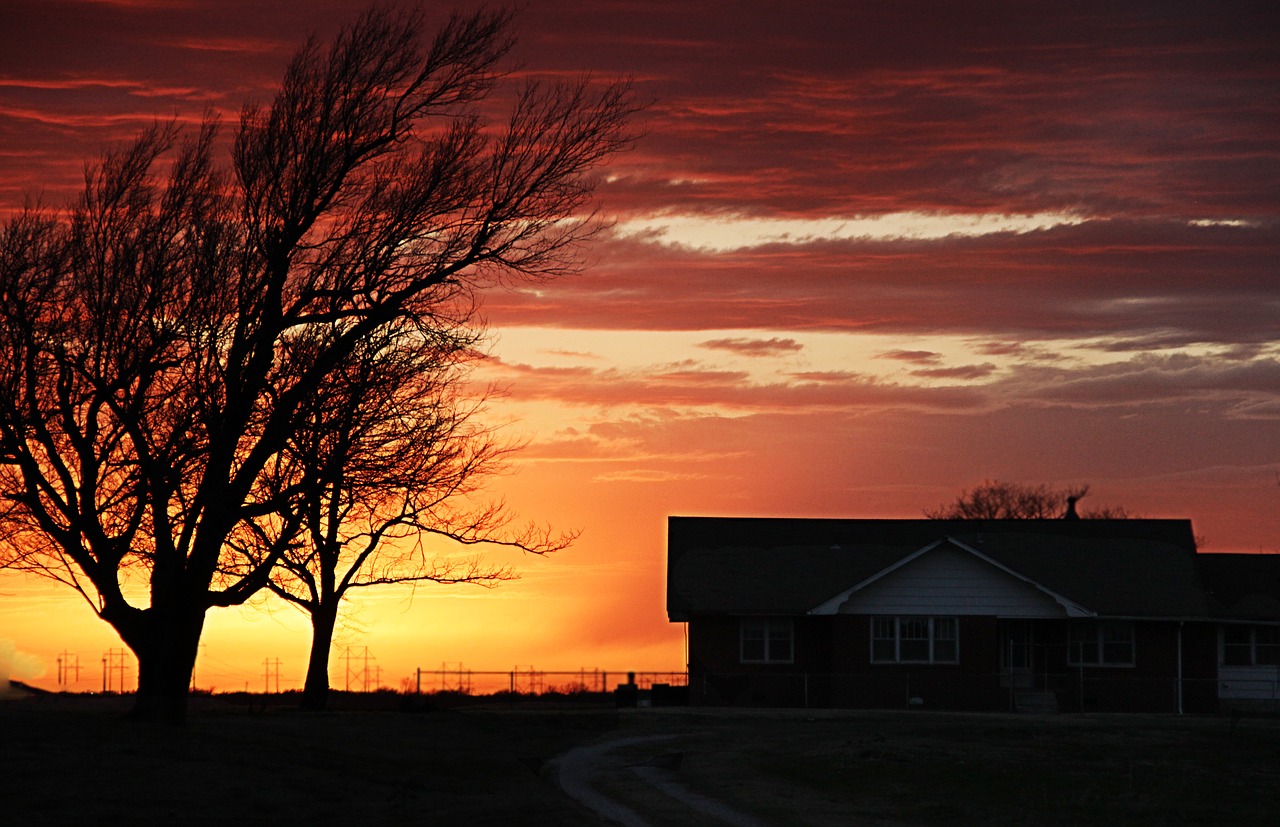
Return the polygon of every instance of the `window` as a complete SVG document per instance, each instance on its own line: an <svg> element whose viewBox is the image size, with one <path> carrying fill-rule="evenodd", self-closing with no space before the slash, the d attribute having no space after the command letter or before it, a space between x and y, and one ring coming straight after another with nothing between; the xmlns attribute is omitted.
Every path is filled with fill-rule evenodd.
<svg viewBox="0 0 1280 827"><path fill-rule="evenodd" d="M908 616L904 617L872 617L871 661L882 663L953 663L958 661L958 625L955 617L928 617Z"/></svg>
<svg viewBox="0 0 1280 827"><path fill-rule="evenodd" d="M1070 632L1070 644L1068 652L1068 662L1072 665L1133 666L1135 662L1134 628L1130 622L1106 621L1093 623L1087 622L1072 625Z"/></svg>
<svg viewBox="0 0 1280 827"><path fill-rule="evenodd" d="M752 618L742 620L740 631L740 656L742 662L789 663L793 662L793 627L791 619L768 619Z"/></svg>
<svg viewBox="0 0 1280 827"><path fill-rule="evenodd" d="M1233 625L1222 627L1222 664L1229 666L1280 666L1280 627Z"/></svg>

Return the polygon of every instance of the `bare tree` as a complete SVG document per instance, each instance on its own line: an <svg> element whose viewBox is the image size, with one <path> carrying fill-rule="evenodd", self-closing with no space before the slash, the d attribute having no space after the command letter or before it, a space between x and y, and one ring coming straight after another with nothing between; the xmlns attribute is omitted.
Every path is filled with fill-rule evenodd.
<svg viewBox="0 0 1280 827"><path fill-rule="evenodd" d="M1027 484L988 480L972 489L964 490L952 502L924 512L929 519L1054 519L1058 518L1113 519L1130 518L1134 516L1122 507L1109 506L1077 512L1075 504L1088 493L1090 487L1086 484L1059 489L1047 484Z"/></svg>
<svg viewBox="0 0 1280 827"><path fill-rule="evenodd" d="M304 708L324 709L329 691L328 661L334 632L342 602L351 591L376 586L422 582L489 585L516 578L510 567L484 565L478 556L457 554L458 547L506 546L541 555L564 548L574 538L531 525L513 529L503 503L474 503L472 496L516 446L502 442L478 418L485 400L465 393L466 365L475 355L476 329L441 329L428 341L415 332L387 328L363 343L333 376L289 441L289 475L276 479L279 491L295 490L299 519L279 521L280 526L302 528L275 566L269 589L309 615L313 630L307 673L301 703ZM256 566L280 542L268 526L256 527L247 544L233 543L248 570ZM444 550L426 541L443 539Z"/></svg>
<svg viewBox="0 0 1280 827"><path fill-rule="evenodd" d="M634 109L626 84L524 85L502 125L486 125L480 108L498 77L494 68L509 49L511 16L504 11L455 16L425 45L420 14L374 9L347 28L327 48L310 41L296 55L271 106L243 108L228 170L213 163L218 127L212 120L184 141L173 127L157 126L88 170L83 197L63 216L32 205L0 230L0 499L6 560L75 588L134 652L140 664L135 716L183 718L192 665L208 608L242 603L264 587L299 527L298 491L275 483L296 477L288 442L335 374L378 330L397 325L430 339L433 330L465 321L477 292L506 277L542 279L578 267L576 249L599 226L588 209L594 168L629 141L626 124ZM268 525L276 541L253 566L225 574L228 541Z"/></svg>

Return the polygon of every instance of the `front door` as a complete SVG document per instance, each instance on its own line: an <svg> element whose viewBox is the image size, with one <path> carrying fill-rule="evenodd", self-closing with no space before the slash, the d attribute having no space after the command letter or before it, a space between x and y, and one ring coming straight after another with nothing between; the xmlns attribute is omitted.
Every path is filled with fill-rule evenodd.
<svg viewBox="0 0 1280 827"><path fill-rule="evenodd" d="M1014 688L1030 688L1034 686L1033 627L1030 621L1009 620L1002 622L1000 640L1001 650L1002 686Z"/></svg>

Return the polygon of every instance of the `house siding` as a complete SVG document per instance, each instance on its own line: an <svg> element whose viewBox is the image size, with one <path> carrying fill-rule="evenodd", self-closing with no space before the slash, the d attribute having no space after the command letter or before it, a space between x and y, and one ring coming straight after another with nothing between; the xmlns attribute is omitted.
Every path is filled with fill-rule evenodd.
<svg viewBox="0 0 1280 827"><path fill-rule="evenodd" d="M1064 617L1066 610L1046 593L954 546L944 545L925 553L851 595L838 609L843 614L920 615L985 615L1015 617Z"/></svg>
<svg viewBox="0 0 1280 827"><path fill-rule="evenodd" d="M742 663L739 658L740 617L692 618L689 625L691 703L705 705L726 705L849 708L908 708L983 711L1016 709L1014 690L1005 678L1000 653L1002 620L993 616L959 616L957 663L874 663L871 659L871 614L794 618L794 661L790 663ZM1061 711L1106 712L1179 712L1178 655L1178 622L1134 621L1134 664L1130 666L1071 665L1068 656L1070 620L1034 621L1033 689L1054 693ZM1182 712L1212 712L1217 710L1218 672L1213 625L1182 623Z"/></svg>
<svg viewBox="0 0 1280 827"><path fill-rule="evenodd" d="M743 617L692 617L689 622L689 659L690 703L697 705L806 706L806 676L829 673L828 655L831 647L831 627L825 618L792 617L793 629L793 660L789 663L742 662L740 656L740 631Z"/></svg>
<svg viewBox="0 0 1280 827"><path fill-rule="evenodd" d="M871 662L871 616L795 617L795 660L789 664L742 663L738 657L739 617L691 618L689 625L691 703L706 705L749 705L860 708L906 708L916 698L928 708L980 710L1006 708L1007 694L999 690L997 624L995 617L962 617L958 626L958 663L932 663L888 664Z"/></svg>

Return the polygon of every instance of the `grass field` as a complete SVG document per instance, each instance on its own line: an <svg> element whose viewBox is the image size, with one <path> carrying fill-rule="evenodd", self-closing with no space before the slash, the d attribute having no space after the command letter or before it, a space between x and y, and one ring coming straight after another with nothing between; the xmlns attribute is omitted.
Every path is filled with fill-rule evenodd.
<svg viewBox="0 0 1280 827"><path fill-rule="evenodd" d="M602 791L663 825L704 824L628 769L660 752L683 752L681 767L670 774L680 784L774 825L901 824L1273 824L1280 809L1280 720L1143 716L1023 716L913 712L757 711L497 707L427 712L351 710L314 714L199 699L185 729L121 721L119 700L50 697L0 704L0 812L8 823L68 824L251 823L362 823L588 825L600 822L562 794L546 761L578 744L637 736L671 736L621 749L597 779Z"/></svg>

